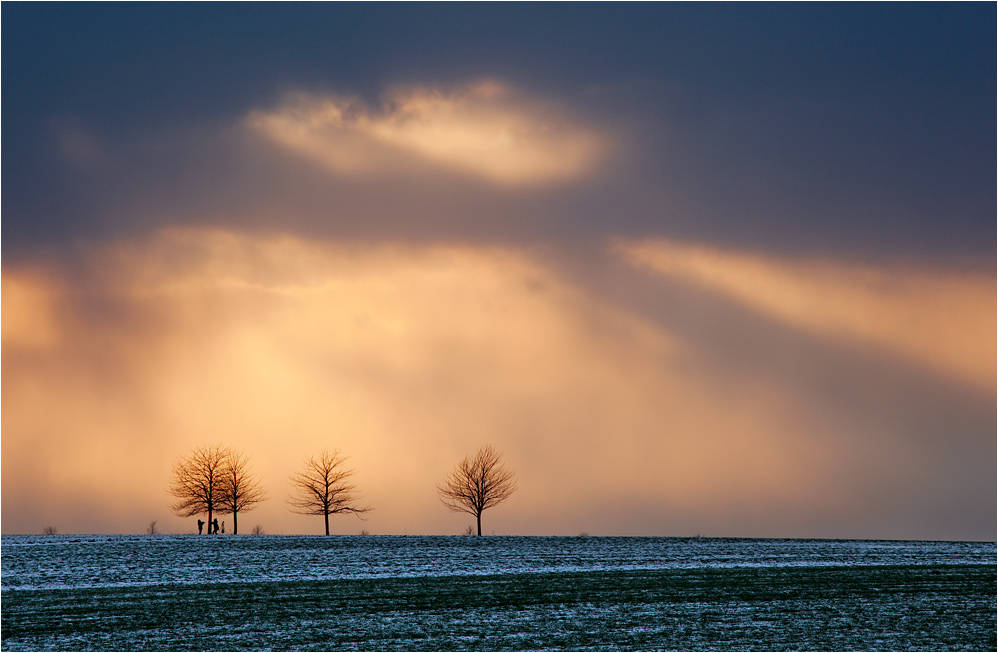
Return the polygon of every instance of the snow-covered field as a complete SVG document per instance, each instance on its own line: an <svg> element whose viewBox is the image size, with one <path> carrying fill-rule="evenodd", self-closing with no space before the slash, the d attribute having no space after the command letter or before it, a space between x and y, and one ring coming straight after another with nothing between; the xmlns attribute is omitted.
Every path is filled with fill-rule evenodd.
<svg viewBox="0 0 998 653"><path fill-rule="evenodd" d="M961 649L994 650L996 635L996 544L975 543L647 538L204 536L65 536L2 536L2 646L3 650L336 649L388 650L623 649Z"/></svg>

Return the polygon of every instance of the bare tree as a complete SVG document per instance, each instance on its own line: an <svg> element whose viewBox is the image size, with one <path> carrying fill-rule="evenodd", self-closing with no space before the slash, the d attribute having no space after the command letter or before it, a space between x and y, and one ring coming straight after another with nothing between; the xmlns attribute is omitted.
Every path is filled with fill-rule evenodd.
<svg viewBox="0 0 998 653"><path fill-rule="evenodd" d="M178 499L170 506L174 513L183 518L207 513L208 533L212 533L211 526L214 511L225 508L223 502L225 495L225 472L229 451L220 444L195 447L188 455L177 458L173 466L173 480L168 492Z"/></svg>
<svg viewBox="0 0 998 653"><path fill-rule="evenodd" d="M222 489L218 511L225 514L233 514L232 534L237 534L237 516L240 511L250 510L257 504L267 499L267 495L253 475L249 463L248 458L245 453L227 450L221 471Z"/></svg>
<svg viewBox="0 0 998 653"><path fill-rule="evenodd" d="M41 534L48 535L55 535L58 533L57 529L53 526L48 525L44 527Z"/></svg>
<svg viewBox="0 0 998 653"><path fill-rule="evenodd" d="M465 457L450 474L444 485L437 488L443 503L452 511L468 513L475 516L477 521L477 535L481 536L481 515L483 511L508 499L517 488L515 473L504 466L501 460L502 455L489 444L477 451L474 457Z"/></svg>
<svg viewBox="0 0 998 653"><path fill-rule="evenodd" d="M347 481L354 471L342 468L345 461L337 451L330 453L324 449L318 456L310 456L305 459L302 471L292 474L289 480L297 492L286 499L293 513L308 515L323 515L325 522L325 534L329 536L329 514L352 513L360 515L371 510L370 507L359 508L352 504L360 497L356 493L356 486Z"/></svg>
<svg viewBox="0 0 998 653"><path fill-rule="evenodd" d="M149 524L145 532L152 535L159 534L160 531L156 528L156 520L152 520Z"/></svg>

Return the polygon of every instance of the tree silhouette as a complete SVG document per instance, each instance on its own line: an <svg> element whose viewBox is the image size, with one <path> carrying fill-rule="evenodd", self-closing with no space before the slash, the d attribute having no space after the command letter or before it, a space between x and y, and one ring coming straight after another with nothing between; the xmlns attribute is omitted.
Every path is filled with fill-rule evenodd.
<svg viewBox="0 0 998 653"><path fill-rule="evenodd" d="M289 479L297 494L288 497L287 501L293 513L308 515L323 515L325 522L325 534L329 536L329 514L353 513L358 515L370 511L370 507L359 508L352 504L359 498L354 485L346 481L354 472L342 468L345 461L337 451L330 453L324 449L318 456L310 456L305 459L302 471L292 474Z"/></svg>
<svg viewBox="0 0 998 653"><path fill-rule="evenodd" d="M182 517L189 517L206 513L210 534L213 513L221 507L224 509L225 483L225 471L229 450L219 444L196 446L190 453L177 459L173 466L173 479L168 492L178 499L170 506L174 513Z"/></svg>
<svg viewBox="0 0 998 653"><path fill-rule="evenodd" d="M222 470L222 494L219 504L218 512L232 513L232 534L237 534L237 516L240 511L251 510L253 506L267 499L267 495L260 485L258 480L252 474L246 453L229 450L226 455Z"/></svg>
<svg viewBox="0 0 998 653"><path fill-rule="evenodd" d="M468 513L475 516L477 521L477 535L481 536L481 515L483 511L508 499L517 488L515 473L504 466L501 460L502 455L490 445L486 445L477 452L473 458L465 457L450 474L444 485L437 488L443 503L452 511Z"/></svg>

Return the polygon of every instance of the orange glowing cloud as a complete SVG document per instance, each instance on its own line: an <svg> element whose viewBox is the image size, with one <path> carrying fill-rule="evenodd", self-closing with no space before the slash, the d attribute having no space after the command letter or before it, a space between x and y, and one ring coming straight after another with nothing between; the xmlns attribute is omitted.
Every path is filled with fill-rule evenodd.
<svg viewBox="0 0 998 653"><path fill-rule="evenodd" d="M854 510L850 502L893 468L892 484L917 483L935 452L884 433L884 421L841 415L772 376L743 377L708 365L668 329L578 287L528 251L465 245L358 245L197 229L166 231L142 240L116 242L91 250L79 267L38 271L9 266L4 270L3 507L5 532L36 532L49 522L63 531L141 532L152 518L167 532L188 532L194 526L169 514L166 491L172 459L195 444L221 442L246 451L272 498L238 520L246 529L260 523L269 533L317 533L322 522L286 510L287 478L306 455L326 447L346 454L365 502L376 508L365 523L350 517L335 521L337 533L460 533L467 524L440 504L434 488L458 460L487 442L497 447L520 476L519 491L485 517L486 532L533 534L617 533L646 534L830 535L818 525ZM31 307L28 327L6 328L13 304ZM25 334L47 323L56 335L24 347ZM866 468L877 468L870 481L842 484L841 478L864 478Z"/></svg>
<svg viewBox="0 0 998 653"><path fill-rule="evenodd" d="M28 272L15 276L4 274L2 278L2 342L4 348L46 348L54 345L58 339L58 321L54 313L59 297L59 291L51 281Z"/></svg>
<svg viewBox="0 0 998 653"><path fill-rule="evenodd" d="M326 446L348 454L366 500L377 508L365 526L374 532L459 532L465 525L439 506L434 487L456 461L485 442L498 446L521 477L521 491L490 522L505 532L573 532L599 524L579 522L595 503L636 496L686 508L727 505L732 493L772 504L789 484L798 498L820 494L816 460L828 458L822 445L787 437L801 418L785 414L780 392L760 386L718 411L709 382L674 370L676 351L667 332L586 295L519 251L461 246L357 248L285 237L255 238L213 231L171 231L147 241L118 243L95 252L90 265L60 306L62 337L45 349L4 356L4 526L71 504L73 513L51 516L68 530L94 510L103 514L131 501L136 529L157 515L163 528L184 529L164 511L170 460L195 443L222 441L247 450L274 498L241 523L263 522L271 532L308 532L316 525L283 509L286 480L305 454ZM50 493L89 498L89 512L68 500L35 502L29 496L41 481ZM102 308L94 313L85 308L96 299ZM9 283L23 283L14 269Z"/></svg>
<svg viewBox="0 0 998 653"><path fill-rule="evenodd" d="M604 135L571 119L553 107L526 100L495 82L487 82L450 92L418 88L395 91L380 109L372 109L357 100L299 94L278 110L253 112L245 120L250 129L284 148L309 158L337 175L360 176L399 171L415 172L426 165L475 177L503 186L527 186L569 182L588 176L605 156L608 140Z"/></svg>
<svg viewBox="0 0 998 653"><path fill-rule="evenodd" d="M676 277L692 280L779 320L825 338L841 342L862 342L881 347L944 375L993 391L996 384L996 283L993 273L931 269L923 267L880 267L827 260L789 260L756 254L654 239L641 241L618 241L616 248L630 263Z"/></svg>

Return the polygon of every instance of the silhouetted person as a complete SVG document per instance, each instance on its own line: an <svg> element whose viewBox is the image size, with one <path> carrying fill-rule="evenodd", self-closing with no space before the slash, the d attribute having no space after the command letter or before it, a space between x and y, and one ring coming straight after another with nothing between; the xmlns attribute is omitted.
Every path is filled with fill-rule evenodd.
<svg viewBox="0 0 998 653"><path fill-rule="evenodd" d="M217 518L213 520L212 524L213 530L213 534L218 534L219 532L219 524Z"/></svg>
<svg viewBox="0 0 998 653"><path fill-rule="evenodd" d="M197 520L198 530L198 534L201 535L203 534L203 529L205 522L199 519Z"/></svg>
<svg viewBox="0 0 998 653"><path fill-rule="evenodd" d="M225 532L225 527L224 520L221 525L221 533L224 534Z"/></svg>

